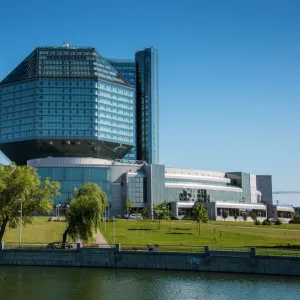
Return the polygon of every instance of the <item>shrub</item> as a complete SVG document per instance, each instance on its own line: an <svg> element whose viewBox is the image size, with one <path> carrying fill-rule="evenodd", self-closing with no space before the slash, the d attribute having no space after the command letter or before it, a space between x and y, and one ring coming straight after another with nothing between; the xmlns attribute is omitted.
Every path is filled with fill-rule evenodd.
<svg viewBox="0 0 300 300"><path fill-rule="evenodd" d="M271 222L267 219L265 219L262 223L262 225L271 225Z"/></svg>
<svg viewBox="0 0 300 300"><path fill-rule="evenodd" d="M255 212L252 212L251 217L253 220L254 221L258 220L257 219L257 216Z"/></svg>
<svg viewBox="0 0 300 300"><path fill-rule="evenodd" d="M222 215L222 216L224 220L225 222L225 220L228 216L228 211L223 210Z"/></svg>
<svg viewBox="0 0 300 300"><path fill-rule="evenodd" d="M116 220L117 219L121 219L122 218L120 214L116 214L118 215L115 215Z"/></svg>
<svg viewBox="0 0 300 300"><path fill-rule="evenodd" d="M279 219L278 218L275 222L275 225L281 225L282 223L283 222Z"/></svg>
<svg viewBox="0 0 300 300"><path fill-rule="evenodd" d="M293 219L292 219L288 222L291 224L300 224L300 216L294 216Z"/></svg>
<svg viewBox="0 0 300 300"><path fill-rule="evenodd" d="M257 225L261 225L261 222L259 220L255 220L254 224Z"/></svg>

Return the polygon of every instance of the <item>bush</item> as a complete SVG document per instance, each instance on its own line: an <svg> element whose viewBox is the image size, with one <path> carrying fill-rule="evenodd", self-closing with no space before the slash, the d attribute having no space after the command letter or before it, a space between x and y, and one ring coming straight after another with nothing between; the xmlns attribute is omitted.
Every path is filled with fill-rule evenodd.
<svg viewBox="0 0 300 300"><path fill-rule="evenodd" d="M262 225L269 225L270 227L271 223L268 219L265 219L262 223Z"/></svg>
<svg viewBox="0 0 300 300"><path fill-rule="evenodd" d="M261 222L259 220L255 220L254 224L257 225L261 225Z"/></svg>
<svg viewBox="0 0 300 300"><path fill-rule="evenodd" d="M292 220L289 221L290 224L300 224L300 216L294 216Z"/></svg>
<svg viewBox="0 0 300 300"><path fill-rule="evenodd" d="M120 214L116 214L118 215L115 215L116 220L117 219L121 219L122 218Z"/></svg>
<svg viewBox="0 0 300 300"><path fill-rule="evenodd" d="M281 225L282 223L283 222L279 219L278 218L275 222L275 225Z"/></svg>

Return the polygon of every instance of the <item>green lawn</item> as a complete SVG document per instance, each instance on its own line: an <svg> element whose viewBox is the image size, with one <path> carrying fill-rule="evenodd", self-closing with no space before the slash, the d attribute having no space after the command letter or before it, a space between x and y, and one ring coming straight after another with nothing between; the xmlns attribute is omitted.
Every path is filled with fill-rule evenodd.
<svg viewBox="0 0 300 300"><path fill-rule="evenodd" d="M287 224L278 226L274 225L270 226L255 226L251 223L241 222L216 222L205 224L201 224L201 234L199 235L194 221L172 221L171 223L166 221L162 222L160 231L157 230L158 222L148 221L118 220L115 224L115 239L116 243L125 244L162 244L177 245L181 244L194 246L199 245L222 246L226 247L233 246L277 246L300 245L300 224ZM106 232L102 231L106 239L109 243L113 243L113 223L107 223Z"/></svg>
<svg viewBox="0 0 300 300"><path fill-rule="evenodd" d="M27 243L47 243L52 242L61 241L63 232L66 226L66 222L48 222L48 217L35 217L32 224L28 224L23 228L22 235L22 242ZM14 243L19 241L19 229L10 230L8 228L5 233L3 238L4 242L10 242Z"/></svg>
<svg viewBox="0 0 300 300"><path fill-rule="evenodd" d="M278 226L274 225L270 226L255 226L251 223L243 222L210 222L207 224L201 224L201 233L199 236L196 227L196 222L187 220L167 222L163 220L160 231L157 230L158 222L149 221L119 220L115 223L115 242L123 244L139 244L143 245L152 244L159 244L197 246L202 246L207 245L220 247L243 246L247 247L252 246L281 246L296 245L300 246L300 224L285 224ZM23 228L22 241L25 243L46 243L60 241L66 225L66 222L48 222L48 217L36 217L32 223ZM103 222L101 225L101 230L104 236L109 243L113 243L113 222L106 222L106 230ZM4 237L4 242L18 242L19 236L19 229L14 230L6 230Z"/></svg>

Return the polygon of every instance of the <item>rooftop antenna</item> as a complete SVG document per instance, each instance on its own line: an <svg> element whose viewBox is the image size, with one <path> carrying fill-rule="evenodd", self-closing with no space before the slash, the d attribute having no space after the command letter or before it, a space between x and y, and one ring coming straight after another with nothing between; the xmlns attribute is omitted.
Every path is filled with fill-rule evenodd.
<svg viewBox="0 0 300 300"><path fill-rule="evenodd" d="M69 45L65 40L63 43L63 47L66 48L70 47L69 46Z"/></svg>

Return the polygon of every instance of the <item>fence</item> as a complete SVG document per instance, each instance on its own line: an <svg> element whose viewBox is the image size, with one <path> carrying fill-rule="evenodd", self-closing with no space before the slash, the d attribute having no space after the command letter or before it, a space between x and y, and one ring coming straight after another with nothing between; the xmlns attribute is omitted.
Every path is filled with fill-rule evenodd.
<svg viewBox="0 0 300 300"><path fill-rule="evenodd" d="M293 257L300 257L300 249L284 248L275 248L261 247L257 247L256 250L256 256L274 256Z"/></svg>
<svg viewBox="0 0 300 300"><path fill-rule="evenodd" d="M84 243L83 242L82 247L87 248L116 248L116 245L105 244L93 243Z"/></svg>
<svg viewBox="0 0 300 300"><path fill-rule="evenodd" d="M77 248L77 244L75 243L68 243L64 246L60 243L47 243L49 244L41 243L20 243L22 244L16 243L5 243L4 250L17 250L21 251L34 250L40 251L41 250L76 250Z"/></svg>
<svg viewBox="0 0 300 300"><path fill-rule="evenodd" d="M77 250L81 247L88 248L116 249L118 251L122 251L129 252L127 251L150 252L181 252L209 254L210 253L243 253L252 253L252 256L261 256L294 257L300 257L300 249L286 248L258 247L231 247L211 246L207 247L203 246L187 245L180 244L176 245L172 244L133 244L111 245L107 244L85 243L81 244L77 243L67 243L64 248L61 243L21 243L23 244L15 243L11 243L1 243L0 250L11 251L17 250L18 251L34 251L53 250L57 251L62 250Z"/></svg>
<svg viewBox="0 0 300 300"><path fill-rule="evenodd" d="M163 245L152 244L144 245L146 244L140 245L126 244L122 244L121 247L121 251L144 251L165 252L181 252L200 253L204 253L204 246L200 246L182 245L175 245L161 244Z"/></svg>
<svg viewBox="0 0 300 300"><path fill-rule="evenodd" d="M219 246L209 246L209 250L211 251L220 252L249 252L251 251L251 247L229 247L225 246L227 247Z"/></svg>

